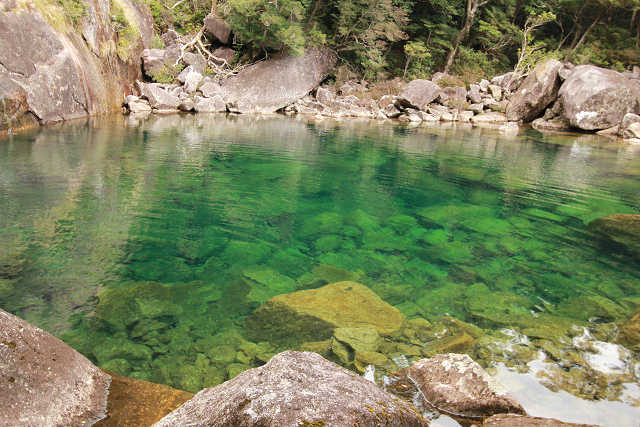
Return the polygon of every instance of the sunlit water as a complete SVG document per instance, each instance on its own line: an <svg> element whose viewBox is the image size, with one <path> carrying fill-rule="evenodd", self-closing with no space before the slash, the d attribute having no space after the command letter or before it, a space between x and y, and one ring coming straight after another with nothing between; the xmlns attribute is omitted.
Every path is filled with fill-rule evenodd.
<svg viewBox="0 0 640 427"><path fill-rule="evenodd" d="M616 344L614 322L622 322L640 303L640 265L622 246L604 244L587 225L589 221L615 213L640 213L640 147L590 135L546 135L529 129L516 136L464 126L412 126L356 120L309 122L287 117L171 115L140 122L117 115L45 128L0 139L0 306L67 341L95 363L131 376L196 391L233 376L219 361L244 368L265 363L259 359L198 348L208 337L235 330L242 334L244 319L266 299L280 293L323 286L334 278L355 280L366 285L411 319L450 316L495 332L496 346L478 344L476 355L534 415L614 426L638 427L638 355ZM568 371L567 363L532 356L522 362L508 356L523 347L538 355L547 337L531 336L517 319L528 316L576 323L575 334L565 340L548 337L556 345L583 355L584 367L610 376L594 386L593 398L584 401L540 379L545 362ZM595 296L606 298L607 310L588 317L590 308L575 305ZM509 370L481 348L499 348L511 365ZM596 393L610 384L614 374L617 391ZM282 350L263 343L265 353ZM573 416L594 410L599 416ZM581 394L593 389L577 383ZM259 281L268 272L271 281Z"/></svg>

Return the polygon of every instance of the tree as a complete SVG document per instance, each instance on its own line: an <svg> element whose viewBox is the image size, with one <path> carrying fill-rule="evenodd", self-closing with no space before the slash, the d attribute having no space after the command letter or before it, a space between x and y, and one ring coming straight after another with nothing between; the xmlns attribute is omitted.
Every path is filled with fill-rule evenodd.
<svg viewBox="0 0 640 427"><path fill-rule="evenodd" d="M448 54L443 72L448 73L452 65L458 46L467 36L474 21L475 16L479 8L487 4L489 0L466 0L465 20L462 28L451 43L451 49Z"/></svg>

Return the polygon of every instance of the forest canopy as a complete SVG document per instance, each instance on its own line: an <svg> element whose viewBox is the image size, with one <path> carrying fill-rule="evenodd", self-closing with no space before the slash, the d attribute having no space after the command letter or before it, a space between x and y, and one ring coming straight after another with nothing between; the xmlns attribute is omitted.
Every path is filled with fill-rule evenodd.
<svg viewBox="0 0 640 427"><path fill-rule="evenodd" d="M355 74L371 80L381 80L396 76L407 79L428 78L435 72L444 71L474 79L506 72L515 69L523 73L543 60L555 58L575 64L592 64L621 71L638 64L640 57L640 0L306 0L224 0L220 1L202 0L143 0L151 5L159 32L171 27L184 34L197 32L205 16L211 12L229 24L235 35L234 41L240 61L254 60L278 51L287 50L300 54L307 46L326 45L334 50L342 62Z"/></svg>

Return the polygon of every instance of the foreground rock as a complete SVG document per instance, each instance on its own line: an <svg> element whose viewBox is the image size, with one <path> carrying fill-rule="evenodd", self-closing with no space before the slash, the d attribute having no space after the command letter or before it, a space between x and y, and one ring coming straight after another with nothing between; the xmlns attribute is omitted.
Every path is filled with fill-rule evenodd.
<svg viewBox="0 0 640 427"><path fill-rule="evenodd" d="M535 69L524 81L511 98L506 111L507 118L512 121L520 121L529 122L533 120L550 104L556 99L560 85L560 80L558 76L558 70L564 66L559 60L551 59Z"/></svg>
<svg viewBox="0 0 640 427"><path fill-rule="evenodd" d="M230 111L240 113L272 113L289 105L307 95L318 86L321 81L325 79L335 66L336 58L332 51L322 48L308 48L303 56L285 55L253 65L235 76L229 79L223 84L224 98Z"/></svg>
<svg viewBox="0 0 640 427"><path fill-rule="evenodd" d="M426 110L429 104L437 98L441 91L441 88L436 83L426 80L418 79L412 81L403 88L398 96L397 102L401 107L408 108L412 108L420 110Z"/></svg>
<svg viewBox="0 0 640 427"><path fill-rule="evenodd" d="M589 227L593 229L602 235L611 240L621 244L626 247L626 249L637 257L640 257L640 215L626 214L615 214L596 219L589 223Z"/></svg>
<svg viewBox="0 0 640 427"><path fill-rule="evenodd" d="M586 130L593 130L606 129L620 124L625 114L630 113L638 114L640 110L640 88L620 73L590 65L576 66L558 92L558 99L552 110L568 121L569 125Z"/></svg>
<svg viewBox="0 0 640 427"><path fill-rule="evenodd" d="M525 416L509 414L499 414L501 415L496 415L490 418L483 423L483 427L598 427L597 425L568 423L552 419Z"/></svg>
<svg viewBox="0 0 640 427"><path fill-rule="evenodd" d="M281 295L269 299L248 318L245 326L249 339L256 342L265 341L291 349L305 342L315 342L331 339L336 328L348 328L373 326L381 337L397 337L404 329L406 318L399 310L385 302L366 286L353 282L337 282L318 289L300 291Z"/></svg>
<svg viewBox="0 0 640 427"><path fill-rule="evenodd" d="M0 309L0 389L0 426L62 426L69 427L90 425L105 416L109 379L108 375L93 365L84 357L56 338L23 320Z"/></svg>
<svg viewBox="0 0 640 427"><path fill-rule="evenodd" d="M467 355L449 353L437 355L429 359L422 359L409 368L408 372L410 377L415 381L427 401L437 409L449 413L467 417L489 417L495 414L508 413L526 415L525 409L492 377Z"/></svg>
<svg viewBox="0 0 640 427"><path fill-rule="evenodd" d="M208 426L234 426L238 427L269 426L294 427L303 426L404 426L428 426L428 422L411 405L380 389L373 383L328 361L315 353L286 351L275 356L265 365L242 373L232 380L213 388L203 390L192 399L157 423L155 427Z"/></svg>
<svg viewBox="0 0 640 427"><path fill-rule="evenodd" d="M107 417L95 423L92 427L146 427L154 424L194 396L192 393L174 389L166 385L156 384L128 377L122 376L109 372L111 378L107 406Z"/></svg>

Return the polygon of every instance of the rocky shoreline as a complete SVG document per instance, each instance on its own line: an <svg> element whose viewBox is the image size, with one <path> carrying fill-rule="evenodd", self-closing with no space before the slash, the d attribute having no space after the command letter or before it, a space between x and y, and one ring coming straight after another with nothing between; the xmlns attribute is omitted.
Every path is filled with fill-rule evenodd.
<svg viewBox="0 0 640 427"><path fill-rule="evenodd" d="M58 426L179 426L254 426L261 425L296 426L429 426L429 414L448 414L462 426L521 427L535 426L560 427L588 427L586 425L528 416L522 406L494 379L467 355L448 353L422 359L407 368L390 375L383 388L378 387L367 373L364 377L333 363L314 352L287 351L274 355L262 366L245 371L225 383L201 391L195 395L139 380L123 377L97 368L81 355L51 335L0 309L3 328L0 332L0 383L6 392L0 395L0 404L5 409L0 415L1 425ZM351 287L356 283L343 282L334 286Z"/></svg>

